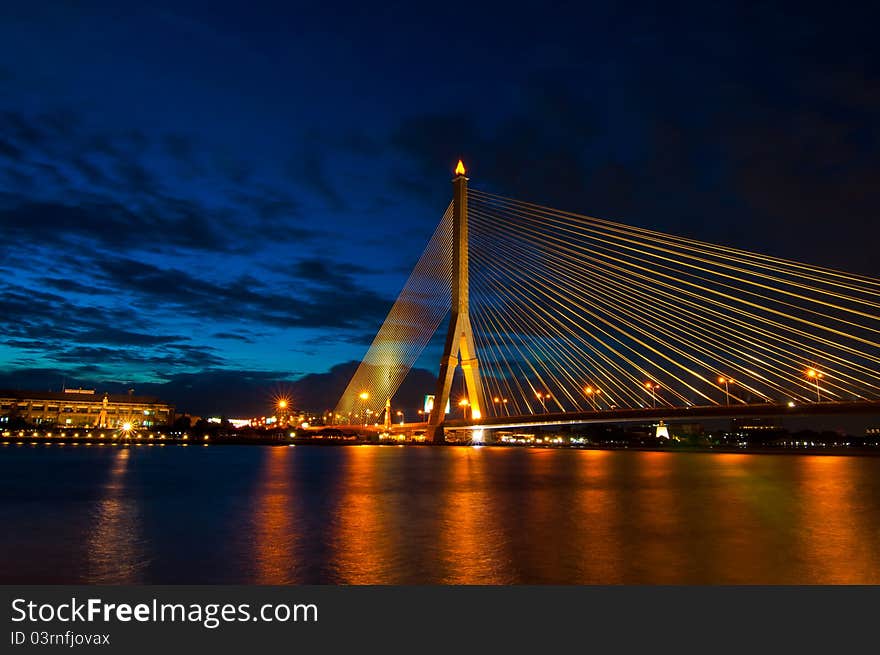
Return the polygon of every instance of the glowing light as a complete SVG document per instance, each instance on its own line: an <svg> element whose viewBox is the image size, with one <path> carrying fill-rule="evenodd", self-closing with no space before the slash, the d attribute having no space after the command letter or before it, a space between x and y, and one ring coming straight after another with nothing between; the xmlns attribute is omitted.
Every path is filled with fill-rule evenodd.
<svg viewBox="0 0 880 655"><path fill-rule="evenodd" d="M477 420L481 418L481 413L479 410L475 409L473 410L472 411L472 419Z"/></svg>
<svg viewBox="0 0 880 655"><path fill-rule="evenodd" d="M283 409L282 410L287 408L288 404L287 400L283 399L280 399L277 404L279 409Z"/></svg>
<svg viewBox="0 0 880 655"><path fill-rule="evenodd" d="M124 422L122 425L122 430L125 432L130 432L132 429L132 424L129 422Z"/></svg>
<svg viewBox="0 0 880 655"><path fill-rule="evenodd" d="M369 393L365 391L364 391L359 394L359 398L362 400L366 400L369 399Z"/></svg>
<svg viewBox="0 0 880 655"><path fill-rule="evenodd" d="M463 164L463 161L460 159L455 169L455 174L458 175L465 175L466 171L466 170Z"/></svg>

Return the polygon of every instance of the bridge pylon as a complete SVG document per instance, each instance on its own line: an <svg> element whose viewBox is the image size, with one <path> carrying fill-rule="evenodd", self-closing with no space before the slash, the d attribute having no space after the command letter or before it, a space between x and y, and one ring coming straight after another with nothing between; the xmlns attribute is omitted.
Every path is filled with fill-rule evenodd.
<svg viewBox="0 0 880 655"><path fill-rule="evenodd" d="M443 427L446 406L450 399L450 393L455 369L460 363L464 377L471 420L479 420L485 407L483 397L477 356L469 314L469 264L467 207L468 203L468 180L463 163L459 160L453 180L453 271L450 320L439 372L433 408L430 413L428 424L428 438L435 443L444 442Z"/></svg>

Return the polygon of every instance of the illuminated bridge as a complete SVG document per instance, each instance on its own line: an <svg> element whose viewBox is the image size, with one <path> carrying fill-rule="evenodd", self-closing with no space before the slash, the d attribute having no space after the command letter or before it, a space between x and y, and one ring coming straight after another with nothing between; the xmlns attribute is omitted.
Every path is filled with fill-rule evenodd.
<svg viewBox="0 0 880 655"><path fill-rule="evenodd" d="M453 199L334 411L337 423L364 423L371 416L391 424L395 394L429 341L445 323L446 340L436 385L434 408L425 419L430 439L443 441L443 427L495 427L740 416L880 412L880 279L712 244L547 207L470 189L460 161L453 180ZM463 392L452 394L453 376L460 367Z"/></svg>

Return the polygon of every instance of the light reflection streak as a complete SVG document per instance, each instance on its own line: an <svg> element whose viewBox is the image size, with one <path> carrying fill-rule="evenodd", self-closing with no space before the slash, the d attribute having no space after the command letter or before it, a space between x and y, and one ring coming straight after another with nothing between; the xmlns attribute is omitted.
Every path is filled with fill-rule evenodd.
<svg viewBox="0 0 880 655"><path fill-rule="evenodd" d="M394 569L393 562L397 554L394 531L388 528L389 514L398 511L389 497L383 497L382 484L383 467L393 465L393 461L383 457L383 446L354 446L346 449L345 470L342 476L342 489L340 501L335 513L336 533L331 545L337 582L344 584L392 584L398 581L400 571Z"/></svg>
<svg viewBox="0 0 880 655"><path fill-rule="evenodd" d="M88 535L87 558L88 572L86 578L91 584L136 584L144 581L144 570L149 562L147 543L142 534L140 501L129 487L131 449L123 446L113 453L113 463L108 480L104 485L104 493L94 513L94 526Z"/></svg>
<svg viewBox="0 0 880 655"><path fill-rule="evenodd" d="M875 496L865 496L863 490L870 488L866 477L869 469L865 458L846 456L816 456L799 458L802 477L796 497L801 522L797 531L798 542L793 552L804 567L797 578L820 584L880 584L880 564L877 553L877 545L880 541L880 527L871 522L871 513L876 521L878 500Z"/></svg>
<svg viewBox="0 0 880 655"><path fill-rule="evenodd" d="M253 503L252 518L254 526L253 539L253 550L256 584L288 584L297 582L295 575L297 560L296 554L300 536L297 530L295 496L293 486L293 466L294 450L286 447L269 447L264 458L264 464Z"/></svg>
<svg viewBox="0 0 880 655"><path fill-rule="evenodd" d="M440 500L442 510L438 524L439 566L440 584L505 584L513 581L504 533L498 521L498 500L491 492L490 460L507 454L483 448L456 448L452 454L445 487Z"/></svg>

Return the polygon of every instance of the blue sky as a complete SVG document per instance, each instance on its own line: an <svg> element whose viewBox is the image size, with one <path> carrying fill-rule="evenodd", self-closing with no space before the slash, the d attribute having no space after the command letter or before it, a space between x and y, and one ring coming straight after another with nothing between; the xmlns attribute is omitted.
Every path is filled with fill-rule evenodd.
<svg viewBox="0 0 880 655"><path fill-rule="evenodd" d="M873 15L773 3L698 3L655 8L654 3L550 3L540 9L499 4L448 5L158 2L140 8L102 2L41 2L0 9L0 387L57 388L63 383L156 392L194 411L254 412L272 388L313 383L330 396L364 352L449 201L451 167L464 156L473 186L589 214L879 276L876 258L880 89ZM335 399L312 395L309 403L331 406Z"/></svg>

